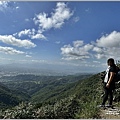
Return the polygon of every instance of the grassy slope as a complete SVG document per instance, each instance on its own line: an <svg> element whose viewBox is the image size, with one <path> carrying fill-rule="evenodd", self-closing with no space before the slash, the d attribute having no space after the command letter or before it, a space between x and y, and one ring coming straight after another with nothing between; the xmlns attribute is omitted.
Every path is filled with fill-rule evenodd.
<svg viewBox="0 0 120 120"><path fill-rule="evenodd" d="M38 103L41 102L56 101L64 98L69 96L70 95L74 94L74 86L76 85L76 81L84 79L90 76L91 75L84 75L80 76L68 76L61 79L55 79L50 82L49 80L48 83L48 84L33 95L31 100L32 100L33 103L34 101Z"/></svg>
<svg viewBox="0 0 120 120"><path fill-rule="evenodd" d="M24 101L28 99L27 97L30 97L25 95L27 94L22 93L18 91L15 91L11 90L4 85L0 83L0 106L1 110L3 108L11 107L17 105L22 101Z"/></svg>
<svg viewBox="0 0 120 120"><path fill-rule="evenodd" d="M50 86L48 86L48 88L42 90L46 92L43 102L39 101L39 103L35 104L33 104L21 105L15 108L12 109L14 110L9 110L8 114L9 113L11 113L11 116L7 115L9 116L6 115L6 118L46 118L50 119L51 118L79 118L86 118L84 119L93 118L100 118L99 112L100 113L99 109L96 107L101 101L102 84L99 78L99 75L97 74L83 80L78 81L78 82L67 85L67 87L63 88L57 89L57 90L53 88L52 91L49 91ZM52 95L54 94L54 96L53 96L49 96L49 92ZM1 114L4 115L4 112ZM40 93L38 92L38 94L42 94ZM60 92L59 94L56 92ZM48 90L48 91L46 91L44 90ZM39 95L38 99L40 97ZM22 113L20 112L23 111ZM48 92L48 94L46 93ZM27 110L27 114L26 112Z"/></svg>
<svg viewBox="0 0 120 120"><path fill-rule="evenodd" d="M54 99L58 99L58 100L66 97L70 94L72 94L73 90L70 88L73 88L75 82L79 80L83 79L90 76L91 75L79 75L61 76L44 76L26 75L19 75L17 76L12 76L8 77L6 76L1 78L0 80L11 89L17 90L21 91L25 93L27 93L33 98L29 101L40 103L38 102L49 101L53 101Z"/></svg>
<svg viewBox="0 0 120 120"><path fill-rule="evenodd" d="M45 99L44 102L30 105L21 105L17 107L12 109L13 110L8 110L11 115L10 117L8 113L8 117L6 114L6 118L46 118L68 118L99 118L99 111L96 106L100 103L100 92L101 88L100 85L100 81L98 75L93 75L93 76L83 80L81 80L75 83L72 83L66 87L65 86L66 90L59 90L61 91L60 94L56 94L55 96L50 97L49 96L49 94L47 95L43 95L49 97ZM52 92L51 90L52 94L58 93L57 92L54 88ZM5 113L3 111L2 115L3 117ZM49 93L50 92L48 90L46 93L46 94ZM42 90L47 90L47 89L48 88L44 89ZM22 110L22 114L21 112ZM26 112L27 110L27 114ZM3 118L2 116L1 118Z"/></svg>
<svg viewBox="0 0 120 120"><path fill-rule="evenodd" d="M101 101L101 99L102 85L98 74L97 74L83 80L80 80L77 82L67 86L66 89L66 90L61 91L61 93L56 95L53 97L47 100L49 101L54 100L55 102L55 104L53 105L59 104L59 100L63 100L64 102L63 108L69 104L72 107L68 108L71 109L75 107L75 111L77 112L73 112L72 115L67 117L68 118L100 118L99 113L99 109L97 107L98 103L99 105ZM81 108L77 109L76 106L73 106L73 101L75 105L76 103ZM60 117L61 118L66 118L67 114L67 112L65 117L64 115L61 117L58 115L59 117L56 117L58 118ZM71 104L69 101L68 103L69 99L73 99L71 100ZM53 95L55 92L56 91L53 91ZM66 111L64 111L64 114L65 114ZM67 107L66 109L68 109ZM63 114L62 112L61 114Z"/></svg>

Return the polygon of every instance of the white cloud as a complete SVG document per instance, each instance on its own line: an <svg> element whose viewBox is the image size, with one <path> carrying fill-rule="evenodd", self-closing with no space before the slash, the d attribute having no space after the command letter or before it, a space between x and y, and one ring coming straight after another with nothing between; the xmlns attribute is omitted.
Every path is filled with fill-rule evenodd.
<svg viewBox="0 0 120 120"><path fill-rule="evenodd" d="M14 36L18 35L18 37L21 37L25 35L31 38L32 39L46 39L46 38L42 33L41 31L37 31L37 34L36 31L33 27L33 29L26 29L22 31L18 32L20 33L15 33Z"/></svg>
<svg viewBox="0 0 120 120"><path fill-rule="evenodd" d="M97 44L97 46L104 47L108 47L106 48L113 47L120 47L120 32L114 31L113 32L109 34L104 36L104 35L99 39L96 40Z"/></svg>
<svg viewBox="0 0 120 120"><path fill-rule="evenodd" d="M56 6L56 9L53 10L55 11L51 13L51 17L48 17L48 14L44 13L41 13L37 15L36 16L33 20L34 20L35 24L39 24L40 29L45 30L47 30L53 28L59 28L64 24L65 20L67 20L73 15L73 11L72 13L71 10L66 6L68 5L63 2L58 2Z"/></svg>
<svg viewBox="0 0 120 120"><path fill-rule="evenodd" d="M94 56L98 59L106 58L108 56L104 55L106 54L106 49L105 48L101 48L96 46L93 48L93 50L95 53L95 55ZM96 53L97 53L97 54L96 55Z"/></svg>
<svg viewBox="0 0 120 120"><path fill-rule="evenodd" d="M61 49L62 52L61 52L63 56L62 60L63 59L68 60L76 60L83 59L81 60L88 58L90 58L90 54L89 51L92 50L93 47L94 46L89 44L83 45L83 41L74 41L73 44L73 48L70 44L68 45L64 45Z"/></svg>
<svg viewBox="0 0 120 120"><path fill-rule="evenodd" d="M33 29L35 28L31 29L26 29L12 35L16 36L21 37L25 35L32 39L45 39L47 38L43 35L43 31L44 32L49 29L54 28L58 28L62 27L62 26L65 22L65 20L68 20L73 14L74 13L70 10L71 9L66 6L68 5L63 2L58 2L56 6L56 10L55 8L53 12L51 12L51 16L49 18L47 13L40 13L33 18L33 19L36 25L37 23L38 25L38 30ZM30 21L28 20L30 19L25 19L26 22Z"/></svg>
<svg viewBox="0 0 120 120"><path fill-rule="evenodd" d="M27 55L24 57L31 58L33 56Z"/></svg>
<svg viewBox="0 0 120 120"><path fill-rule="evenodd" d="M35 30L33 28L32 32L30 29L26 29L24 30L19 32L18 35L20 37L24 35L28 35L28 36L32 34L34 34Z"/></svg>
<svg viewBox="0 0 120 120"><path fill-rule="evenodd" d="M19 9L19 6L16 6L16 9Z"/></svg>
<svg viewBox="0 0 120 120"><path fill-rule="evenodd" d="M94 47L93 50L94 51L98 53L103 53L104 51L104 49L99 47Z"/></svg>
<svg viewBox="0 0 120 120"><path fill-rule="evenodd" d="M94 42L92 42L88 44L83 44L85 43L81 40L73 41L73 45L72 47L69 43L69 45L65 45L61 48L61 52L63 56L63 58L61 59L68 60L76 60L89 58L91 57L95 62L95 58L100 59L107 59L111 57L115 59L116 60L120 60L120 53L119 55L120 47L120 32L114 31L109 34L105 35L104 35L99 39L98 39Z"/></svg>
<svg viewBox="0 0 120 120"><path fill-rule="evenodd" d="M85 43L81 40L76 40L78 41L73 41L74 48L75 47L79 47L83 45Z"/></svg>
<svg viewBox="0 0 120 120"><path fill-rule="evenodd" d="M0 1L0 11L2 11L8 7L8 3L10 2L7 1Z"/></svg>
<svg viewBox="0 0 120 120"><path fill-rule="evenodd" d="M96 53L95 56L97 59L106 58L112 57L115 58L120 59L119 50L120 52L120 32L114 31L109 34L105 35L104 35L99 39L96 40L95 47L94 46L93 51L97 52Z"/></svg>
<svg viewBox="0 0 120 120"><path fill-rule="evenodd" d="M28 40L24 40L18 39L11 35L0 35L0 41L2 41L4 43L15 46L20 47L29 48L33 47L37 47L36 46L35 44Z"/></svg>
<svg viewBox="0 0 120 120"><path fill-rule="evenodd" d="M88 44L84 44L84 42L80 40L74 41L73 40L73 45L72 47L69 43L69 45L64 45L61 49L63 57L63 59L67 60L71 60L84 59L91 57L93 58L102 59L110 58L111 57L118 60L120 59L120 53L119 55L120 47L120 32L114 31L112 32L110 34L104 35L99 39L97 39L93 44L92 42Z"/></svg>
<svg viewBox="0 0 120 120"><path fill-rule="evenodd" d="M103 54L100 54L98 53L94 56L98 59L107 58L107 55Z"/></svg>
<svg viewBox="0 0 120 120"><path fill-rule="evenodd" d="M6 54L24 54L24 52L22 51L20 51L10 47L4 47L0 46L0 52L2 52Z"/></svg>
<svg viewBox="0 0 120 120"><path fill-rule="evenodd" d="M44 34L38 33L34 35L31 35L31 39L45 39L47 38L43 35Z"/></svg>
<svg viewBox="0 0 120 120"><path fill-rule="evenodd" d="M16 2L6 1L0 1L0 11L5 12L3 11L7 11L5 10L9 11L15 10L19 9L19 5L18 7Z"/></svg>

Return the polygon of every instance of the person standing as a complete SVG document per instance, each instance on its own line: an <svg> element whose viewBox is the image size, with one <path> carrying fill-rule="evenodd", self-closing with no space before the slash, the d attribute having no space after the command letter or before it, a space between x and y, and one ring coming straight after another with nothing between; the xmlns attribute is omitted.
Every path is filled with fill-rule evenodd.
<svg viewBox="0 0 120 120"><path fill-rule="evenodd" d="M107 60L108 67L106 71L106 74L104 80L104 89L105 93L103 99L101 107L105 107L105 104L108 99L108 95L109 97L109 102L108 100L109 104L108 107L109 107L113 108L113 104L112 106L113 100L113 92L115 88L115 77L117 73L116 64L115 66L114 60L115 59L111 58Z"/></svg>

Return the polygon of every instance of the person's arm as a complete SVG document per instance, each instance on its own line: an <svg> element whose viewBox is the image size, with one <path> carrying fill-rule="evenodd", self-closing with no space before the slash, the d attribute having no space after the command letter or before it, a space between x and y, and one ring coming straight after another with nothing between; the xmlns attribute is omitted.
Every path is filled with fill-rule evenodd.
<svg viewBox="0 0 120 120"><path fill-rule="evenodd" d="M107 84L106 85L107 88L109 88L110 84L114 77L115 73L114 72L110 72L110 76Z"/></svg>

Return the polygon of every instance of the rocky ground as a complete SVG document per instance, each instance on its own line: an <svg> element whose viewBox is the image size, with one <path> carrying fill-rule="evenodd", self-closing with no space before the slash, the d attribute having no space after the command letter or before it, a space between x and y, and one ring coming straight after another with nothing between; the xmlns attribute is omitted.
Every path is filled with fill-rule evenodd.
<svg viewBox="0 0 120 120"><path fill-rule="evenodd" d="M115 107L113 108L104 108L103 110L103 107L100 111L100 115L102 119L120 119L120 107Z"/></svg>

